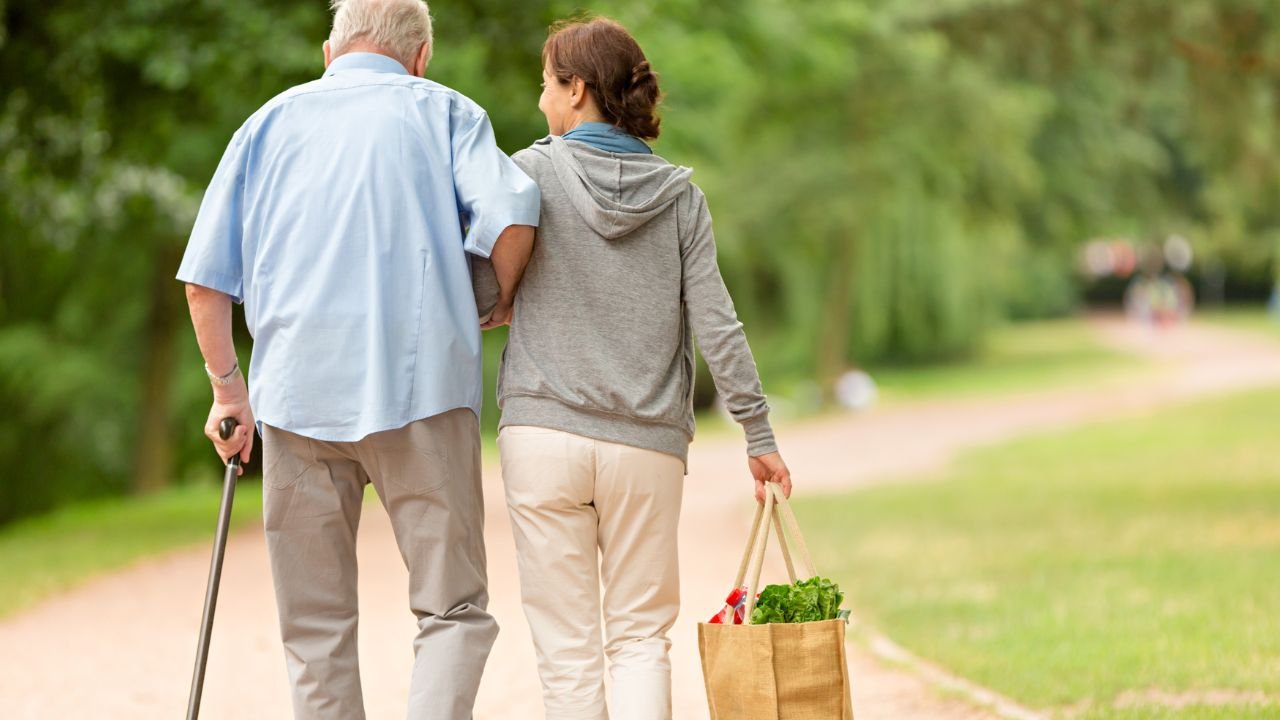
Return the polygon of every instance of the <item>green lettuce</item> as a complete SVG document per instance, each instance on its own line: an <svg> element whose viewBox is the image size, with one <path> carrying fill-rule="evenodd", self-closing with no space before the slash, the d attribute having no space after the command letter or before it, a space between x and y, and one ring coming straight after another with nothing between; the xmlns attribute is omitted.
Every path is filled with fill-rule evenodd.
<svg viewBox="0 0 1280 720"><path fill-rule="evenodd" d="M762 590L750 619L751 624L811 622L834 619L840 616L840 607L844 596L834 582L822 577L815 577L790 585L769 585Z"/></svg>

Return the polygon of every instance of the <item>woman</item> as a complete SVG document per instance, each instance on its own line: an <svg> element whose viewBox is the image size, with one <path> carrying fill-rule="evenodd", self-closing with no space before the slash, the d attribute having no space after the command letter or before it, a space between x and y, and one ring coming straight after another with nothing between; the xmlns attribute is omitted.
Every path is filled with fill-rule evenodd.
<svg viewBox="0 0 1280 720"><path fill-rule="evenodd" d="M731 414L746 430L748 462L759 500L766 481L780 482L789 495L789 472L777 451L756 367L717 266L710 217L703 194L690 180L691 171L655 156L644 141L658 137L658 80L637 43L622 26L604 18L556 24L543 48L543 91L539 104L551 134L513 158L542 190L541 220L533 254L517 296L499 382L500 448L506 494L517 545L523 601L536 649L548 719L607 719L603 677L606 654L611 665L613 718L663 719L672 717L668 632L678 613L677 527L688 447L693 435L694 336ZM603 587L603 642L601 636L601 583Z"/></svg>

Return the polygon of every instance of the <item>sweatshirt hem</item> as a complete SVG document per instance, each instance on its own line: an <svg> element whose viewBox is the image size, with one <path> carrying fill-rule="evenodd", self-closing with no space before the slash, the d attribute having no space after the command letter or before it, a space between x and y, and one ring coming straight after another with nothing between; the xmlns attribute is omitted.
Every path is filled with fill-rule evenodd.
<svg viewBox="0 0 1280 720"><path fill-rule="evenodd" d="M677 457L687 466L688 448L693 436L687 429L660 422L648 421L616 414L609 414L573 407L553 398L521 394L502 397L502 412L499 429L510 426L526 426L545 427L599 440L652 450Z"/></svg>

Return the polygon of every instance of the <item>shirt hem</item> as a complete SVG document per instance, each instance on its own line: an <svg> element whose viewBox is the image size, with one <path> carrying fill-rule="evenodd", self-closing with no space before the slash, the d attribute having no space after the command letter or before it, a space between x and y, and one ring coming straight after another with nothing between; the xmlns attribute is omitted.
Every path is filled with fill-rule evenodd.
<svg viewBox="0 0 1280 720"><path fill-rule="evenodd" d="M278 423L269 418L256 417L257 424L263 424L314 440L326 442L355 442L376 433L402 428L414 422L460 409L470 409L479 421L481 409L469 404L460 404L433 411L423 412L407 419L390 421L354 428L341 425L324 425L302 426L291 423Z"/></svg>

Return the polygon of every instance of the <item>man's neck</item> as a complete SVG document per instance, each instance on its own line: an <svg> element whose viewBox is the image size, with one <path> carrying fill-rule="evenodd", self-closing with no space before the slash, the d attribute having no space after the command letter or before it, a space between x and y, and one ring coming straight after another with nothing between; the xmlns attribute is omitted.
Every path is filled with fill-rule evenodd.
<svg viewBox="0 0 1280 720"><path fill-rule="evenodd" d="M345 48L331 59L331 63L341 57L355 53L364 53L381 55L395 61L405 68L409 74L414 74L413 68L406 65L404 60L395 57L385 50L374 45L368 43L357 41Z"/></svg>

